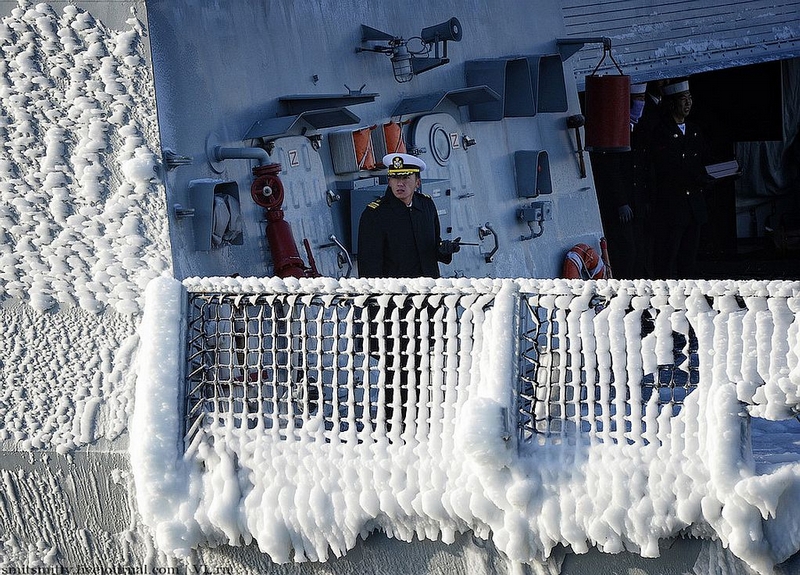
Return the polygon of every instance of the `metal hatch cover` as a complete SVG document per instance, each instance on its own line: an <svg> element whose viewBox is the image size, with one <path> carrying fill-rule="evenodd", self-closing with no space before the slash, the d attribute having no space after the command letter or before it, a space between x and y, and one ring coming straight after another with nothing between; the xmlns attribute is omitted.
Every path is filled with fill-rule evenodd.
<svg viewBox="0 0 800 575"><path fill-rule="evenodd" d="M500 101L500 95L486 85L468 87L454 90L435 93L401 100L392 113L392 117L432 112L443 104L448 102L458 107L474 104Z"/></svg>
<svg viewBox="0 0 800 575"><path fill-rule="evenodd" d="M357 124L361 121L359 117L346 108L331 108L326 109L306 111L294 116L280 116L257 121L253 125L244 136L243 140L259 138L275 138L283 136L302 135L309 129L315 130L340 126Z"/></svg>
<svg viewBox="0 0 800 575"><path fill-rule="evenodd" d="M310 111L329 110L342 108L353 105L372 102L380 95L376 93L362 93L360 91L347 94L305 94L284 96L279 98L279 101L286 110L287 115L301 114Z"/></svg>

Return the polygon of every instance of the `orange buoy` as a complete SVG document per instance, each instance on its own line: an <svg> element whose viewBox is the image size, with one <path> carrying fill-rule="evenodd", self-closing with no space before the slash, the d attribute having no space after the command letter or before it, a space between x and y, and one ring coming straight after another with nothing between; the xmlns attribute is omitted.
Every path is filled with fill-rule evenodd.
<svg viewBox="0 0 800 575"><path fill-rule="evenodd" d="M570 279L604 279L610 277L610 270L605 264L603 260L596 250L590 246L584 243L579 243L572 247L567 253L563 264L562 273L562 277Z"/></svg>

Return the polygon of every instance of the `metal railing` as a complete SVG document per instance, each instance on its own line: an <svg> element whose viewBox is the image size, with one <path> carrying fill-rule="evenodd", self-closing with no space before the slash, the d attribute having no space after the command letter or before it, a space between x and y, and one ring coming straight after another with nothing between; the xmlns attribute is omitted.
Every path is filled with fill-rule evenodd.
<svg viewBox="0 0 800 575"><path fill-rule="evenodd" d="M189 293L186 414L186 446L195 444L209 428L258 429L281 440L309 438L315 441L378 441L393 428L423 434L433 427L452 424L463 401L480 386L488 368L484 358L499 336L515 339L516 361L508 383L512 421L519 446L572 442L588 438L611 443L647 443L659 441L654 427L659 417L675 417L712 368L700 360L711 353L696 333L715 322L733 338L751 338L741 327L769 306L786 309L786 296L743 292L735 285L642 282L635 284L522 280L497 280L490 290L453 288L444 293ZM513 285L513 317L501 318L507 329L493 329L490 338L483 337L483 322L494 307L498 282ZM749 384L750 396L764 381L751 366L741 364L757 377Z"/></svg>
<svg viewBox="0 0 800 575"><path fill-rule="evenodd" d="M464 367L469 360L473 313L465 313L470 307L487 305L491 301L476 294L329 294L250 294L190 293L188 311L188 391L186 396L187 446L211 426L259 429L283 439L307 438L324 441L369 441L385 434L394 424L400 427L442 425L444 418L452 418Z"/></svg>
<svg viewBox="0 0 800 575"><path fill-rule="evenodd" d="M682 331L669 330L671 356L662 359L651 372L629 368L629 349L598 351L597 341L585 341L575 329L580 329L579 321L570 322L568 316L584 315L583 322L593 323L609 306L610 298L593 295L586 305L574 309L559 307L552 295L524 294L520 306L520 366L517 392L519 439L527 443L558 443L579 433L591 433L599 438L616 442L623 438L629 443L647 440L642 432L646 429L645 417L648 407L655 408L660 415L667 408L673 416L678 414L687 396L696 389L699 381L698 341L694 329L687 323ZM656 317L670 312L652 307L635 314L631 328L639 341L655 336ZM624 314L600 336L607 340L611 330L624 335L626 328ZM570 296L560 295L561 304L574 301Z"/></svg>
<svg viewBox="0 0 800 575"><path fill-rule="evenodd" d="M131 453L137 480L150 494L182 493L181 513L207 521L204 532L213 544L254 541L277 562L327 560L331 551L341 555L369 530L382 529L405 542L421 537L453 541L454 535L471 530L480 538L494 537L498 549L524 563L560 545L584 547L610 540L601 550L638 549L653 555L661 539L692 530L713 534L738 557L760 557L764 548L757 525L772 519L777 529L786 521L774 513L781 492L792 493L784 472L759 475L751 439L771 428L765 424L794 418L800 408L800 282L649 282L501 279L464 279L428 281L247 278L191 278L179 283L159 277L149 290L143 331L150 339L143 353L164 355L140 363L133 428L144 435ZM147 515L151 529L192 529L179 543L195 538L197 529L155 508L153 503ZM171 436L183 414L185 423L183 453ZM553 528L551 520L558 508L566 525ZM757 537L739 537L737 524ZM737 510L728 518L718 510Z"/></svg>

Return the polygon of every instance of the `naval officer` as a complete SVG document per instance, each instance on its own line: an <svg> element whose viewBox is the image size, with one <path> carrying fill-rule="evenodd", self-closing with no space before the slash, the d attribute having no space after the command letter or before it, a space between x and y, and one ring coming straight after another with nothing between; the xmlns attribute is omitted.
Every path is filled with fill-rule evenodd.
<svg viewBox="0 0 800 575"><path fill-rule="evenodd" d="M360 277L406 278L425 277L440 278L439 262L449 264L452 260L452 255L460 250L460 238L442 241L438 214L433 199L419 191L421 180L420 173L426 169L425 161L404 152L384 155L383 164L388 167L388 186L384 196L370 203L360 217L358 240L358 265Z"/></svg>

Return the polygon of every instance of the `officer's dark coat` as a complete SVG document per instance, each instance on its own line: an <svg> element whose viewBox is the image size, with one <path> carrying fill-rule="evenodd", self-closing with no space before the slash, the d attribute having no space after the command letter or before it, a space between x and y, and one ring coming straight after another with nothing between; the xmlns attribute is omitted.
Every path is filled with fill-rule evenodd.
<svg viewBox="0 0 800 575"><path fill-rule="evenodd" d="M360 277L429 277L436 278L440 277L438 262L450 263L453 255L440 252L441 239L440 224L435 204L429 196L419 193L414 194L411 207L406 207L388 188L383 197L369 204L360 217L357 258Z"/></svg>
<svg viewBox="0 0 800 575"><path fill-rule="evenodd" d="M703 190L711 180L705 169L708 159L706 144L697 126L687 120L685 135L670 116L666 116L653 131L650 143L651 173L651 188L653 195L654 231L656 236L654 265L656 276L662 278L697 277L698 271L696 264L701 235L701 228L709 219Z"/></svg>
<svg viewBox="0 0 800 575"><path fill-rule="evenodd" d="M705 169L708 159L706 144L697 126L687 120L685 136L674 121L667 115L651 133L649 154L651 162L651 187L654 213L675 225L704 224L708 218L703 189L711 180Z"/></svg>
<svg viewBox="0 0 800 575"><path fill-rule="evenodd" d="M639 120L634 126L631 133L631 152L630 156L631 164L630 169L626 172L631 179L632 199L635 217L643 215L652 208L652 192L649 188L650 182L650 147L653 131L660 123L666 113L661 102L656 103L648 93L645 97L645 104L642 115Z"/></svg>

